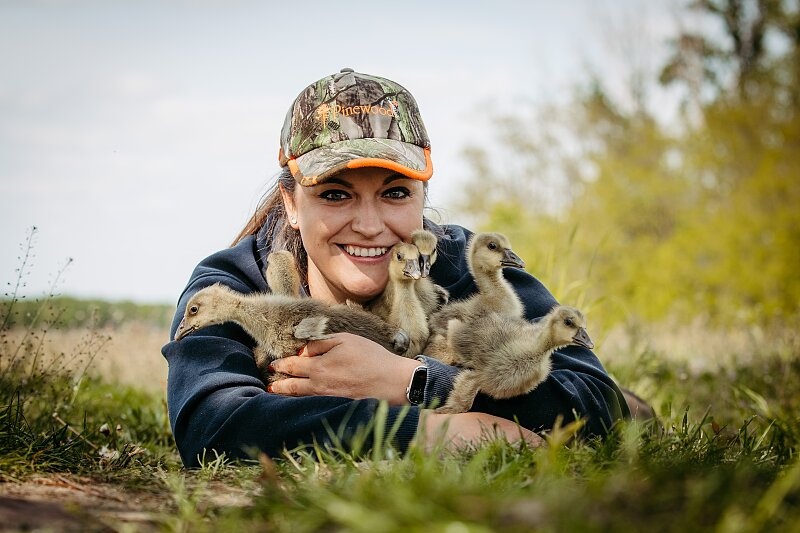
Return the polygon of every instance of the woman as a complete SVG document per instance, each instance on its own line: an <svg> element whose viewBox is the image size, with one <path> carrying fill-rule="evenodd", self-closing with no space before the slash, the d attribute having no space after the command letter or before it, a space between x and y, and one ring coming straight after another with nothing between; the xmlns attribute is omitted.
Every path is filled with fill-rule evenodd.
<svg viewBox="0 0 800 533"><path fill-rule="evenodd" d="M481 439L489 429L514 440L523 438L535 446L542 441L534 431L551 428L559 415L570 421L575 415L586 418L585 434L602 434L618 419L629 415L619 390L590 350L574 346L554 353L552 374L530 394L501 402L479 394L471 412L449 415L423 411L422 406L445 402L458 369L421 355L416 359L403 358L362 337L340 332L328 340L310 342L297 354L273 362L272 369L290 375L265 389L252 357L253 340L232 323L203 329L162 349L169 363L168 402L173 433L185 465L197 465L204 447L242 458L257 448L273 455L302 443L329 442L333 430L343 440L373 420L380 399L389 402L387 426L398 428L394 444L402 451L417 437L426 447L441 437L452 446ZM423 219L425 183L432 175L430 144L416 104L409 92L392 81L344 69L305 88L292 105L282 130L279 161L283 169L276 184L231 247L200 262L180 299L172 329L173 336L189 298L201 288L220 282L240 292L268 291L263 272L270 251L287 248L297 257L306 295L328 302L367 302L381 293L388 281L388 249L424 226L439 235L438 259L431 271L432 279L449 290L452 299L460 299L476 291L463 254L471 233L457 226L438 227ZM504 274L524 302L528 320L543 316L557 302L537 280L521 270L507 269Z"/></svg>

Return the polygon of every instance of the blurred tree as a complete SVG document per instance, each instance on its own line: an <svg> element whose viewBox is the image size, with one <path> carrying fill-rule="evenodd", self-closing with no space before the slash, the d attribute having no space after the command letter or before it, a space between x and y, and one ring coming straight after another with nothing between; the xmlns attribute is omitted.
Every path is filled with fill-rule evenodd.
<svg viewBox="0 0 800 533"><path fill-rule="evenodd" d="M723 33L715 38L685 31L672 42L672 55L660 72L661 83L683 85L697 116L684 115L668 127L655 120L642 105L626 112L608 96L598 76L589 83L589 90L577 91L570 105L530 111L530 117L496 117L493 127L503 153L492 152L491 160L484 149L469 147L467 154L473 172L462 207L470 213L483 213L479 226L506 232L531 266L530 270L554 290L557 298L581 305L598 304L594 318L608 324L634 316L652 320L673 315L688 320L700 315L723 322L797 319L800 279L795 270L800 263L800 76L800 10L795 2L775 0L700 0L689 7L721 22Z"/></svg>

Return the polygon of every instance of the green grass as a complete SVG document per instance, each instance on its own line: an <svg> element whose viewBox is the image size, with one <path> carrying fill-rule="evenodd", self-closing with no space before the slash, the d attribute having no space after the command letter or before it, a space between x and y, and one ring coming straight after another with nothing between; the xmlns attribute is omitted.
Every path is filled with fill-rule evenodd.
<svg viewBox="0 0 800 533"><path fill-rule="evenodd" d="M638 357L631 361L647 374L640 379L658 382L656 401L662 415L659 425L621 424L604 441L569 441L569 430L551 435L548 448L531 449L489 439L483 445L459 453L410 451L402 457L387 446L363 455L317 447L250 464L233 463L210 452L201 470L182 471L174 451L162 398L84 378L75 392L74 380L56 379L22 388L3 381L2 392L6 407L0 415L0 473L6 481L21 480L34 473L69 472L160 495L170 511L155 513L152 519L165 530L371 531L427 530L438 531L604 531L609 530L730 531L791 530L800 522L800 470L796 456L800 440L798 360L768 355L729 368L692 374L684 365ZM251 496L249 504L223 505L209 503L211 494L220 490L241 490ZM58 416L81 436L52 418L53 401L60 406ZM102 447L119 455L110 459L99 452ZM104 423L112 430L107 435L97 430ZM621 375L633 368L611 369Z"/></svg>

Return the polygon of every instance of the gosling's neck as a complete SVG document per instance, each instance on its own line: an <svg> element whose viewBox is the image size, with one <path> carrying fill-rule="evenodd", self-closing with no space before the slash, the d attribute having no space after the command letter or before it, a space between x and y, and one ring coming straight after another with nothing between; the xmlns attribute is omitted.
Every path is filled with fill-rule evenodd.
<svg viewBox="0 0 800 533"><path fill-rule="evenodd" d="M415 288L416 280L404 277L400 279L391 279L385 288L386 300L390 305L391 313L396 316L405 311L419 307L419 300Z"/></svg>
<svg viewBox="0 0 800 533"><path fill-rule="evenodd" d="M487 271L476 271L475 281L485 305L491 310L498 311L516 316L521 316L523 311L522 305L518 297L514 291L510 283L504 278L500 269L495 269Z"/></svg>
<svg viewBox="0 0 800 533"><path fill-rule="evenodd" d="M220 323L227 321L232 321L240 325L250 334L256 330L257 318L260 316L253 298L246 295L226 295L224 299L216 304L214 316Z"/></svg>
<svg viewBox="0 0 800 533"><path fill-rule="evenodd" d="M537 342L541 351L544 353L550 353L569 344L569 342L557 337L553 330L553 321L547 320L542 325L542 329Z"/></svg>

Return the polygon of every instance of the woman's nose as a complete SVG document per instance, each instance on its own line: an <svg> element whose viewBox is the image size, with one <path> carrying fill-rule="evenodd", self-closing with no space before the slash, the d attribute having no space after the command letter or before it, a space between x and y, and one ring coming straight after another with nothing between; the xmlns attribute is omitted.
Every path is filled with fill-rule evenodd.
<svg viewBox="0 0 800 533"><path fill-rule="evenodd" d="M378 205L371 202L361 202L355 212L351 226L354 231L363 235L368 238L376 236L382 232L385 227L381 211Z"/></svg>

